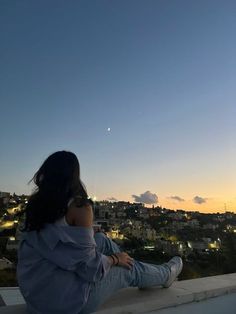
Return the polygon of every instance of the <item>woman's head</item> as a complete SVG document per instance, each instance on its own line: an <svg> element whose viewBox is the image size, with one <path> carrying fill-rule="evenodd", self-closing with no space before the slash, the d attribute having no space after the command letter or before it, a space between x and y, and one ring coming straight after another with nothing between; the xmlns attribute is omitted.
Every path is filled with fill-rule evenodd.
<svg viewBox="0 0 236 314"><path fill-rule="evenodd" d="M39 169L34 176L33 180L39 190L57 193L65 193L72 194L76 193L76 189L80 188L80 169L79 162L75 154L70 152L64 151L59 151L54 153L47 158Z"/></svg>
<svg viewBox="0 0 236 314"><path fill-rule="evenodd" d="M80 179L80 168L78 159L74 153L65 151L58 151L49 156L43 163L32 179L36 185L36 189L30 198L25 211L26 215L25 228L26 231L35 230L40 230L45 223L52 223L63 216L67 210L67 204L70 198L79 196L83 199L87 198L87 193Z"/></svg>

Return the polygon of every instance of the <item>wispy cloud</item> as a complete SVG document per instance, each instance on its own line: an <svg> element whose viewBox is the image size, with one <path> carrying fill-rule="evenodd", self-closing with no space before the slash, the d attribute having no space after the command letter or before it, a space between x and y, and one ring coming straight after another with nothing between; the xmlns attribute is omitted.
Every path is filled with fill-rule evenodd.
<svg viewBox="0 0 236 314"><path fill-rule="evenodd" d="M182 198L178 196L171 196L167 198L169 199L180 202L184 202L185 200Z"/></svg>
<svg viewBox="0 0 236 314"><path fill-rule="evenodd" d="M114 197L108 197L107 200L110 201L119 201Z"/></svg>
<svg viewBox="0 0 236 314"><path fill-rule="evenodd" d="M193 202L197 204L201 204L206 203L207 199L208 198L204 198L199 196L195 196L193 199Z"/></svg>
<svg viewBox="0 0 236 314"><path fill-rule="evenodd" d="M147 191L143 193L138 196L139 195L132 195L132 198L133 196L135 202L139 202L147 204L154 204L158 203L158 196L156 194L149 192L151 191Z"/></svg>

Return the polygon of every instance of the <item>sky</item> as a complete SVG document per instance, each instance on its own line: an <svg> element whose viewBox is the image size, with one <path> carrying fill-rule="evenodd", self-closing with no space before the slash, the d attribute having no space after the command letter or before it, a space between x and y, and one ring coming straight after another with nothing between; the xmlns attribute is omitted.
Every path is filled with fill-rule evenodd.
<svg viewBox="0 0 236 314"><path fill-rule="evenodd" d="M168 0L84 0L78 1L52 0L48 1L0 0L0 187L1 191L30 194L34 186L27 184L44 160L52 153L58 150L68 150L77 154L81 167L81 178L87 187L89 195L96 196L98 200L109 199L152 202L170 208L209 212L236 211L236 88L236 18L236 2L232 0Z"/></svg>

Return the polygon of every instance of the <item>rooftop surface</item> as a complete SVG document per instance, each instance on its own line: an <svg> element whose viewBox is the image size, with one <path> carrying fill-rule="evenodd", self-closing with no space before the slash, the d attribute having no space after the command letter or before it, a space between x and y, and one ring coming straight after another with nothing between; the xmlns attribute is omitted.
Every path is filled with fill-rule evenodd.
<svg viewBox="0 0 236 314"><path fill-rule="evenodd" d="M190 314L204 313L213 314L231 314L235 313L236 303L236 273L225 275L208 277L190 280L175 282L169 289L157 288L152 288L140 291L136 288L123 289L105 303L97 312L99 314L130 314L134 313L171 314ZM25 303L16 286L11 288L0 288L0 294L5 304L10 306L0 307L0 314L9 313L26 314L25 305L19 305Z"/></svg>

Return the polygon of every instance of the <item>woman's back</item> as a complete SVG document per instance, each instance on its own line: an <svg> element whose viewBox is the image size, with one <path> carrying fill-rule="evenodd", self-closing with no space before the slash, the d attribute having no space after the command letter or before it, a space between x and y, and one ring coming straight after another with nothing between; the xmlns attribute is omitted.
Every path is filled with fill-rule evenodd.
<svg viewBox="0 0 236 314"><path fill-rule="evenodd" d="M34 231L22 233L23 235L18 254L18 260L17 273L19 286L28 306L30 313L45 313L43 314L63 313L78 314L81 309L87 300L90 289L91 283L102 278L106 270L107 261L105 256L95 250L96 245L93 236L93 232L92 228L88 228L68 226L60 226L52 224L48 224L39 232Z"/></svg>

